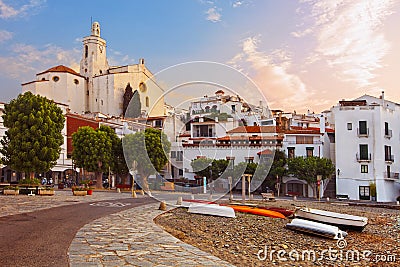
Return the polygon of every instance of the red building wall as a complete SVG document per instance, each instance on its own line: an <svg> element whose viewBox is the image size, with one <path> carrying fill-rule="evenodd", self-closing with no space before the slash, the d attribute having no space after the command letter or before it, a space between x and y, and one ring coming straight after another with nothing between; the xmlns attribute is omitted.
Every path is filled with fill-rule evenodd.
<svg viewBox="0 0 400 267"><path fill-rule="evenodd" d="M67 114L66 116L67 130L67 155L71 157L73 149L72 144L72 134L76 132L79 128L85 126L89 126L95 129L99 128L99 122L93 119L86 118L79 115L73 114Z"/></svg>

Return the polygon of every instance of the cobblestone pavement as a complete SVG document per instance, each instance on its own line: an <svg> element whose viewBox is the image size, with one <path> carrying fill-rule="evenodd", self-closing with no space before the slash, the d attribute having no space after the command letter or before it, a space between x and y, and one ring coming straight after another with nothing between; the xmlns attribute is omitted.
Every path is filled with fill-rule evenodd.
<svg viewBox="0 0 400 267"><path fill-rule="evenodd" d="M117 193L113 190L114 191L96 191L90 196L73 196L71 189L65 189L63 190L56 190L54 196L39 196L41 195L32 196L24 195L8 196L0 194L0 201L1 205L0 210L0 217L4 216L30 212L55 207L69 205L86 202L93 202L98 201L119 199L126 198L131 198L131 193Z"/></svg>
<svg viewBox="0 0 400 267"><path fill-rule="evenodd" d="M194 247L185 243L165 232L153 222L153 219L162 212L158 210L158 204L151 204L130 209L98 219L83 227L76 235L69 249L69 253L70 266L74 267L99 266L232 266L232 265Z"/></svg>
<svg viewBox="0 0 400 267"><path fill-rule="evenodd" d="M166 232L156 225L152 220L163 211L158 210L158 204L151 204L130 209L98 219L86 225L78 231L70 246L68 254L71 267L102 266L233 266L228 263L181 241ZM8 196L0 195L0 217L73 204L101 201L105 203L112 200L132 197L130 193L117 193L113 191L95 191L92 196L73 196L70 189L56 190L55 196L30 196L24 195ZM176 200L175 194L168 194L164 196L156 194L155 198L165 200L172 206ZM138 197L142 197L139 193Z"/></svg>

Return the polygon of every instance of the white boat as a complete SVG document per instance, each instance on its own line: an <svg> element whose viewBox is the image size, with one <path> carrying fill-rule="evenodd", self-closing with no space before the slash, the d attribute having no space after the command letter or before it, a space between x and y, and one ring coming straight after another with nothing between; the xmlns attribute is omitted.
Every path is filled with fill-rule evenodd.
<svg viewBox="0 0 400 267"><path fill-rule="evenodd" d="M332 212L328 211L309 208L300 208L296 210L295 215L296 218L301 218L318 222L326 223L332 225L337 226L344 229L352 229L362 231L368 222L368 218L364 217L347 214Z"/></svg>
<svg viewBox="0 0 400 267"><path fill-rule="evenodd" d="M227 217L231 218L235 218L235 212L233 208L225 206L220 206L217 204L194 203L193 203L192 202L189 206L188 211L189 213L193 213L209 215Z"/></svg>
<svg viewBox="0 0 400 267"><path fill-rule="evenodd" d="M308 233L326 237L328 238L337 239L342 239L347 236L347 232L341 231L338 227L322 223L300 219L295 218L289 223L285 226L289 229L295 230Z"/></svg>

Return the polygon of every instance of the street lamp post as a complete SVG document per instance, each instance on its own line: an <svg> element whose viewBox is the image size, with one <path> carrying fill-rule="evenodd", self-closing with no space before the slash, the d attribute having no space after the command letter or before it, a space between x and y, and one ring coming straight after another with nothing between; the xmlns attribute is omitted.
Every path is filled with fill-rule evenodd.
<svg viewBox="0 0 400 267"><path fill-rule="evenodd" d="M209 172L210 170L210 182L209 180L210 194L209 199L212 200L213 191L212 186L212 161L209 166L210 167Z"/></svg>

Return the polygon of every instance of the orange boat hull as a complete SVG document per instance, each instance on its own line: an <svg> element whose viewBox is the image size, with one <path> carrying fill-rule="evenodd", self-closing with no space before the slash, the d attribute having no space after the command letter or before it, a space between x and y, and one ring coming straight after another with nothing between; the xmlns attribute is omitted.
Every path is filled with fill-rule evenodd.
<svg viewBox="0 0 400 267"><path fill-rule="evenodd" d="M231 205L229 206L235 210L235 211L252 214L257 215L270 217L275 218L280 218L285 219L286 217L282 214L276 211L269 210L258 208L254 208L246 206L241 206Z"/></svg>

